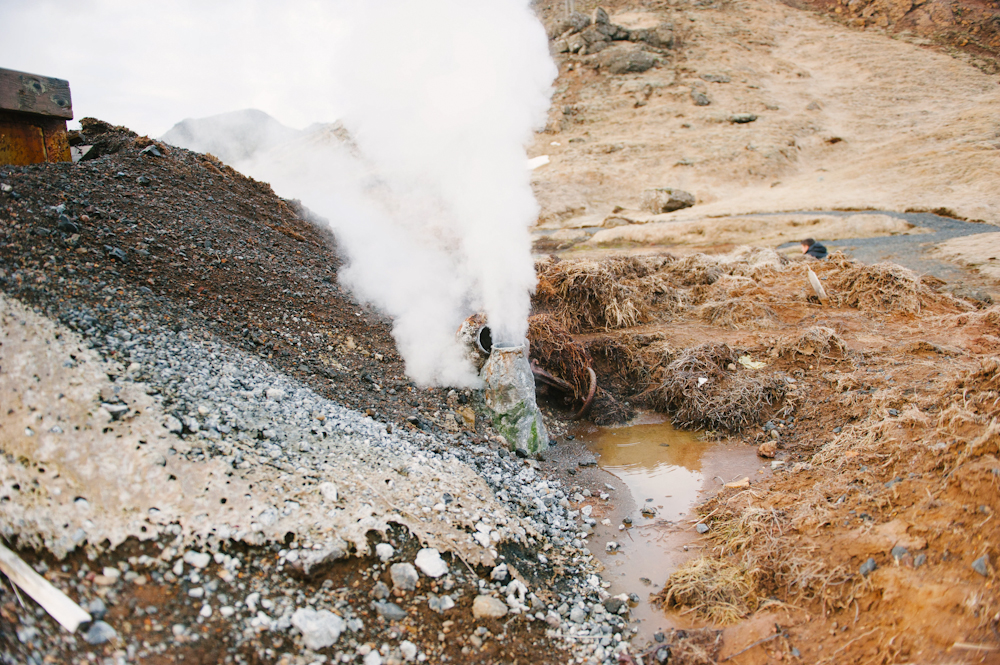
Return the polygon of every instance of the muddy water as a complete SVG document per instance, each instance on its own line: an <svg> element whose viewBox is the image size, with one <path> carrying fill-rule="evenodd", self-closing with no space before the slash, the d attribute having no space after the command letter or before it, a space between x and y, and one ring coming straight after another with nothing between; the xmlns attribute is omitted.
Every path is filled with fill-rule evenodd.
<svg viewBox="0 0 1000 665"><path fill-rule="evenodd" d="M658 630L683 625L682 618L666 616L650 604L649 597L661 589L664 581L676 567L701 550L700 536L694 531L692 510L697 502L728 482L749 476L752 482L762 479L769 471L751 446L704 441L695 433L677 430L659 415L649 413L626 426L604 428L584 424L572 432L597 458L598 465L606 474L608 499L592 498L593 516L598 522L589 548L605 565L604 580L611 583L610 594L635 593L641 599L631 612L638 620L639 636L649 638ZM611 554L606 551L606 543L616 541L620 548ZM627 517L632 525L620 530ZM643 508L652 508L656 512L643 514Z"/></svg>

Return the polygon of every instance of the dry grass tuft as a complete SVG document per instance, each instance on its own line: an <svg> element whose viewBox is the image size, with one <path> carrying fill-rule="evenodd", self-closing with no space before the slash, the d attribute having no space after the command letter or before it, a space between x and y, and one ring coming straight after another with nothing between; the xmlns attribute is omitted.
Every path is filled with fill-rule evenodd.
<svg viewBox="0 0 1000 665"><path fill-rule="evenodd" d="M856 307L868 316L896 313L919 314L922 304L921 295L928 291L921 283L915 272L896 264L882 263L867 265L845 261L846 268L830 277L829 290L832 300L838 304Z"/></svg>
<svg viewBox="0 0 1000 665"><path fill-rule="evenodd" d="M756 505L760 498L753 492L744 491L728 497L718 496L706 503L704 521L712 525L707 537L714 546L710 553L685 565L669 578L657 599L665 604L686 608L703 618L724 623L732 623L767 605L782 603L769 598L779 591L788 599L816 598L829 607L844 608L850 604L862 580L844 566L830 565L802 545L788 515L781 511Z"/></svg>
<svg viewBox="0 0 1000 665"><path fill-rule="evenodd" d="M600 426L609 426L624 423L635 417L636 411L627 403L619 401L606 391L599 388L589 413L591 421Z"/></svg>
<svg viewBox="0 0 1000 665"><path fill-rule="evenodd" d="M634 326L649 319L650 313L648 294L622 278L619 273L634 273L639 269L635 261L618 260L596 261L570 261L546 262L537 265L538 285L532 302L536 311L546 311L555 317L572 333L595 328L613 329Z"/></svg>
<svg viewBox="0 0 1000 665"><path fill-rule="evenodd" d="M704 619L720 625L729 625L737 622L757 609L759 603L757 577L757 571L750 569L743 563L727 561L709 556L703 555L684 564L670 576L655 600L665 608L679 607Z"/></svg>
<svg viewBox="0 0 1000 665"><path fill-rule="evenodd" d="M765 276L771 275L789 265L790 261L788 257L770 248L743 246L719 258L721 263L727 267L727 272L733 275L738 275L748 277L758 281Z"/></svg>
<svg viewBox="0 0 1000 665"><path fill-rule="evenodd" d="M663 268L663 272L669 275L675 283L681 286L688 287L699 285L710 285L719 279L725 272L714 259L702 254L695 254L672 262Z"/></svg>
<svg viewBox="0 0 1000 665"><path fill-rule="evenodd" d="M950 395L947 399L975 417L982 422L988 419L1000 417L1000 357L991 356L980 360L979 368L960 374L946 390Z"/></svg>
<svg viewBox="0 0 1000 665"><path fill-rule="evenodd" d="M1000 305L995 305L987 309L979 311L968 312L942 317L942 321L950 323L956 327L971 325L972 326L980 326L990 328L1000 328Z"/></svg>
<svg viewBox="0 0 1000 665"><path fill-rule="evenodd" d="M730 329L751 329L774 326L778 319L777 313L768 305L743 298L734 298L729 300L709 302L699 308L698 313L703 320L714 325Z"/></svg>
<svg viewBox="0 0 1000 665"><path fill-rule="evenodd" d="M674 630L666 642L670 647L670 662L676 665L716 665L718 656L723 646L722 631L713 630L708 628L684 631Z"/></svg>
<svg viewBox="0 0 1000 665"><path fill-rule="evenodd" d="M767 409L782 399L786 391L784 382L759 370L746 369L738 363L738 354L728 346L708 343L684 351L664 369L662 383L651 390L653 403L658 407L673 413L673 421L676 426L686 428L702 427L734 433L762 421Z"/></svg>
<svg viewBox="0 0 1000 665"><path fill-rule="evenodd" d="M573 388L573 396L578 400L584 400L588 394L590 383L588 368L592 366L593 362L585 347L574 339L552 316L540 314L529 317L528 337L531 358L543 368L569 383Z"/></svg>
<svg viewBox="0 0 1000 665"><path fill-rule="evenodd" d="M779 357L791 357L797 355L802 355L820 358L835 359L844 359L848 353L847 346L841 337L832 329L820 326L813 326L796 338L783 341L774 349Z"/></svg>

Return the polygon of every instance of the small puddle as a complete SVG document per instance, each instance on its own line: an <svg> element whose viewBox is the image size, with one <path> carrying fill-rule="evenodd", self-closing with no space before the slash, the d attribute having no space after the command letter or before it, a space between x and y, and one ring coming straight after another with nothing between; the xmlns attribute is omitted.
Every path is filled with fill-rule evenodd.
<svg viewBox="0 0 1000 665"><path fill-rule="evenodd" d="M702 440L697 433L677 430L661 414L644 414L626 426L604 428L585 423L572 431L578 441L597 457L598 466L610 475L605 481L615 489L608 500L590 499L597 522L589 549L605 564L604 578L610 585L610 594L636 593L641 599L632 610L633 617L639 619L639 637L650 639L657 630L681 626L675 617L669 618L649 603L649 595L659 591L669 574L701 548L700 539L690 523L692 509L700 497L728 482L749 476L753 482L764 478L769 470L756 455L753 447L738 443L728 444ZM619 550L610 553L605 550L609 541L618 542ZM632 525L624 530L618 529L628 517ZM656 511L643 513L643 508Z"/></svg>

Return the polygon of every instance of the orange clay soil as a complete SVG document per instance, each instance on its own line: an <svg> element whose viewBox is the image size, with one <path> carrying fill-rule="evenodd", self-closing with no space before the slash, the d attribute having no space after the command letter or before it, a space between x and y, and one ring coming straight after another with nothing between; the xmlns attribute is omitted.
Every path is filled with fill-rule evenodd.
<svg viewBox="0 0 1000 665"><path fill-rule="evenodd" d="M697 509L710 531L702 537L703 553L674 572L659 595L667 612L675 614L680 624L724 629L720 662L764 663L800 655L800 663L990 662L1000 656L996 563L1000 554L1000 493L1000 306L986 309L937 291L911 272L884 264L864 267L835 253L829 260L788 262L765 250L751 250L735 257L697 255L674 261L660 257L652 273L639 280L671 294L669 312L651 304L642 325L620 330L588 329L574 336L593 350L596 341L616 340L633 348L654 340L662 360L645 365L649 383L629 390L612 375L612 365L597 362L601 383L623 399L656 401L656 386L675 377L670 361L707 342L726 345L764 366L758 369L729 364L722 372L786 381L788 393L753 425L729 436L748 445L776 442L776 473L742 488L724 489ZM828 293L821 304L806 278L812 268ZM712 322L722 302L732 315ZM865 576L861 568L871 558L876 567ZM769 312L769 316L740 316L742 312ZM777 438L764 425L774 423Z"/></svg>

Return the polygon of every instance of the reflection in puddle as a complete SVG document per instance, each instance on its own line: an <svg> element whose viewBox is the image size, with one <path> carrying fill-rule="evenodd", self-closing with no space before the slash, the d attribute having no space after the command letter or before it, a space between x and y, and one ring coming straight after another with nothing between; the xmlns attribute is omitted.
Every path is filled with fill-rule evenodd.
<svg viewBox="0 0 1000 665"><path fill-rule="evenodd" d="M699 538L689 523L692 508L703 491L714 491L720 484L742 476L762 478L758 471L764 466L750 446L701 441L696 433L676 430L659 414L645 414L628 426L604 428L586 424L574 430L575 437L597 456L598 466L621 481L631 497L624 497L622 491L614 492L607 505L597 501L595 514L599 521L589 548L605 565L604 580L612 584L608 590L611 594L636 593L641 600L632 610L632 616L639 619L639 638L651 638L656 630L678 626L676 617L669 619L647 602L649 595L660 590L669 574L699 550ZM619 549L612 553L606 552L606 544L611 541L618 543ZM632 526L623 530L618 527L629 520ZM655 514L641 512L651 507L655 509ZM607 518L611 524L601 524L600 518Z"/></svg>
<svg viewBox="0 0 1000 665"><path fill-rule="evenodd" d="M637 512L630 517L636 525L661 519L677 520L689 511L703 483L702 456L710 444L700 441L695 433L677 430L666 422L649 422L626 427L608 428L591 427L578 432L588 449L597 455L599 466L622 480L628 487L637 505L637 510L652 507L657 512L653 518L645 518Z"/></svg>

